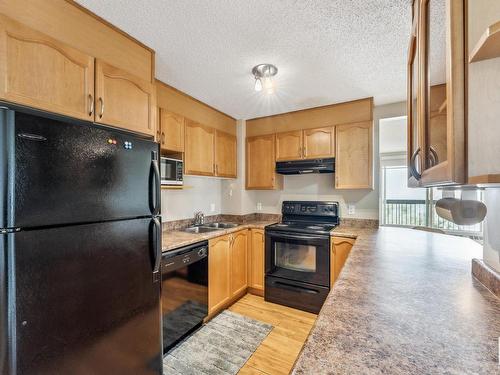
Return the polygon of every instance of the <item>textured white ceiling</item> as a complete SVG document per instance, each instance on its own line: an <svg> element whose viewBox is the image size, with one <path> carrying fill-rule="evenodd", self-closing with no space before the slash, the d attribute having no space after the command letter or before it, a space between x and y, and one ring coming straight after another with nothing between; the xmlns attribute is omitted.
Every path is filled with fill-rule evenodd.
<svg viewBox="0 0 500 375"><path fill-rule="evenodd" d="M406 56L411 23L411 0L276 0L272 1L252 0L209 0L187 1L159 0L76 0L81 4L157 51L157 78L236 118L245 119L373 96L377 105L404 100L406 87ZM253 65L266 62L276 64L279 70L276 80L277 89L274 95L253 92L253 79L250 72Z"/></svg>

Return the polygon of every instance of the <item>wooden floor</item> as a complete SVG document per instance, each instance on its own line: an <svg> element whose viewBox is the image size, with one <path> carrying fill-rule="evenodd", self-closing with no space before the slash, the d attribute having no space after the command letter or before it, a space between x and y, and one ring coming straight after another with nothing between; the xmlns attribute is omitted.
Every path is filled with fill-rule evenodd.
<svg viewBox="0 0 500 375"><path fill-rule="evenodd" d="M290 371L316 319L316 315L287 307L267 302L261 297L249 294L247 294L230 307L229 310L254 319L271 324L274 327L270 333L257 349L240 371L239 375L260 374L274 375L277 374L289 374Z"/></svg>

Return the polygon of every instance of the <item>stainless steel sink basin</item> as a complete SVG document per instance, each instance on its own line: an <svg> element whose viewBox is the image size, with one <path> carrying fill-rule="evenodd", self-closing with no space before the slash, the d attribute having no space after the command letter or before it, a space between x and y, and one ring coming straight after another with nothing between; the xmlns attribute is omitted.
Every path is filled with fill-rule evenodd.
<svg viewBox="0 0 500 375"><path fill-rule="evenodd" d="M221 229L222 228L217 228L202 226L196 226L194 227L188 227L183 229L182 231L190 233L203 233L216 231Z"/></svg>
<svg viewBox="0 0 500 375"><path fill-rule="evenodd" d="M208 223L203 225L203 227L212 228L225 229L229 228L233 228L239 225L240 224L233 223L215 222L211 223Z"/></svg>

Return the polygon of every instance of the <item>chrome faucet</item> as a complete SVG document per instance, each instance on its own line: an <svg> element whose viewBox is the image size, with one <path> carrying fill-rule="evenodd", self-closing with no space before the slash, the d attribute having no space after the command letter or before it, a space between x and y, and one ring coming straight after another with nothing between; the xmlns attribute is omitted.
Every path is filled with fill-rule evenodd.
<svg viewBox="0 0 500 375"><path fill-rule="evenodd" d="M201 211L199 211L195 213L194 220L193 224L196 225L203 225L204 223L204 213Z"/></svg>

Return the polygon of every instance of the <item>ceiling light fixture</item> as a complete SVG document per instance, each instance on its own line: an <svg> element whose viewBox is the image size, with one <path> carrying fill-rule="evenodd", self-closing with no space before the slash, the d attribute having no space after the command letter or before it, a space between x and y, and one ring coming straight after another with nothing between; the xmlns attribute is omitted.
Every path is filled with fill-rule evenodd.
<svg viewBox="0 0 500 375"><path fill-rule="evenodd" d="M254 77L255 81L254 87L255 91L260 92L264 88L269 95L275 92L275 86L272 78L276 75L278 71L277 67L271 64L260 64L252 68L252 73Z"/></svg>

